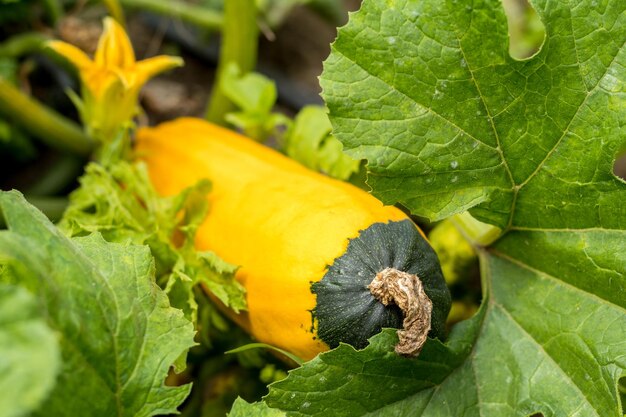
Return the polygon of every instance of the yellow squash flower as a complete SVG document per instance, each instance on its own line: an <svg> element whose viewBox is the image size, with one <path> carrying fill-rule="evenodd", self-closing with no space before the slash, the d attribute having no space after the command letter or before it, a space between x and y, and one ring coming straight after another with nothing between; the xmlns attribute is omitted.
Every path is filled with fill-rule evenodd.
<svg viewBox="0 0 626 417"><path fill-rule="evenodd" d="M104 31L99 40L96 52L93 60L77 47L61 41L50 41L48 46L72 63L77 69L81 78L82 92L82 99L73 98L89 134L103 141L108 141L131 125L138 108L138 95L141 88L149 79L161 72L182 65L183 61L180 57L158 56L137 62L129 39L123 28L113 19L107 17L104 21Z"/></svg>

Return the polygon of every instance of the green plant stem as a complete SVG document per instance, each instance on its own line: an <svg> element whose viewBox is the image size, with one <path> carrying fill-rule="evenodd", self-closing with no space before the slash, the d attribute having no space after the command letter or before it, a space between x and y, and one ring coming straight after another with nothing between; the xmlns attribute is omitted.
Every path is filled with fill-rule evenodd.
<svg viewBox="0 0 626 417"><path fill-rule="evenodd" d="M262 343L250 343L243 346L223 352L226 354L231 354L243 352L251 349L262 348L269 349L279 353L294 362L296 365L301 366L304 362L304 360L293 354L284 350L268 344Z"/></svg>
<svg viewBox="0 0 626 417"><path fill-rule="evenodd" d="M59 0L42 0L45 9L50 21L51 25L56 25L57 21L62 17L63 13L63 9Z"/></svg>
<svg viewBox="0 0 626 417"><path fill-rule="evenodd" d="M464 237L474 246L488 246L497 240L502 234L502 230L495 226L481 222L472 217L469 212L464 212L453 216L449 219Z"/></svg>
<svg viewBox="0 0 626 417"><path fill-rule="evenodd" d="M347 21L348 14L343 3L335 0L308 0L306 4L312 9L322 16L326 18L338 26L344 25Z"/></svg>
<svg viewBox="0 0 626 417"><path fill-rule="evenodd" d="M476 262L477 255L473 247L464 235L460 232L455 224L450 219L446 219L435 226L429 234L428 238L440 261L441 268L446 282L450 285L467 280L473 271L472 265Z"/></svg>
<svg viewBox="0 0 626 417"><path fill-rule="evenodd" d="M177 0L119 0L122 5L128 8L147 10L172 18L177 18L209 30L217 31L221 30L224 18L222 14L214 10ZM227 5L231 0L226 1Z"/></svg>
<svg viewBox="0 0 626 417"><path fill-rule="evenodd" d="M226 68L232 63L237 64L242 76L256 68L259 30L257 23L257 12L254 0L227 0L224 6L224 23L217 75L206 115L207 120L223 125L225 115L235 109L234 105L226 96L220 88L220 83Z"/></svg>
<svg viewBox="0 0 626 417"><path fill-rule="evenodd" d="M0 45L0 57L16 58L28 54L42 51L45 45L45 43L49 38L37 32L29 32L13 36L1 44Z"/></svg>
<svg viewBox="0 0 626 417"><path fill-rule="evenodd" d="M38 178L36 182L31 185L22 191L27 195L32 196L38 196L55 195L67 190L70 184L74 182L78 176L82 173L85 162L84 158L77 157L74 155L62 155L56 163L43 175Z"/></svg>
<svg viewBox="0 0 626 417"><path fill-rule="evenodd" d="M68 152L83 156L89 155L94 147L94 143L83 131L78 125L56 112L39 103L23 93L4 79L0 78L0 114L20 125L31 134L50 146Z"/></svg>

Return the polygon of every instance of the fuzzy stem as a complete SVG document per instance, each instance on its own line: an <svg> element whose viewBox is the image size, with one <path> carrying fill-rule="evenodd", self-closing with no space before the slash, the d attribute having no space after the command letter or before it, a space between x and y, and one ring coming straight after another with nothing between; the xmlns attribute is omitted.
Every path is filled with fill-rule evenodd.
<svg viewBox="0 0 626 417"><path fill-rule="evenodd" d="M43 51L45 43L49 38L37 32L28 32L22 34L16 35L3 42L0 46L0 57L5 57L16 58L28 54Z"/></svg>
<svg viewBox="0 0 626 417"><path fill-rule="evenodd" d="M177 0L119 0L122 5L128 8L146 10L166 16L169 18L177 18L200 27L214 31L221 30L224 18L222 14L216 11L203 7ZM230 3L233 0L227 0L226 4Z"/></svg>
<svg viewBox="0 0 626 417"><path fill-rule="evenodd" d="M78 125L56 112L39 103L23 93L7 81L0 77L0 114L18 124L34 136L51 147L79 155L86 156L90 154L94 146L93 142L82 130Z"/></svg>
<svg viewBox="0 0 626 417"><path fill-rule="evenodd" d="M226 96L220 88L220 84L225 70L231 63L235 63L243 76L256 67L259 29L257 23L257 12L254 0L227 0L224 6L224 24L217 74L207 112L206 117L209 121L220 124L225 124L224 116L235 109L234 105Z"/></svg>
<svg viewBox="0 0 626 417"><path fill-rule="evenodd" d="M50 20L50 23L54 26L57 22L63 15L63 8L59 0L42 0L42 2Z"/></svg>
<svg viewBox="0 0 626 417"><path fill-rule="evenodd" d="M32 184L23 190L24 194L31 196L42 196L59 194L67 190L70 184L83 172L83 168L85 164L85 159L73 155L61 155L59 159L46 173L42 175Z"/></svg>

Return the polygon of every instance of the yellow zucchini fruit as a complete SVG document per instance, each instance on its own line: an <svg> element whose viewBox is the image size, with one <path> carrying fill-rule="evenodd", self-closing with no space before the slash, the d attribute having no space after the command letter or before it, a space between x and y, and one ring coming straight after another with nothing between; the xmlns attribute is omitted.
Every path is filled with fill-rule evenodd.
<svg viewBox="0 0 626 417"><path fill-rule="evenodd" d="M392 206L385 206L378 200L361 189L310 170L277 152L229 130L198 119L183 118L152 128L142 128L137 132L136 153L148 166L150 177L157 191L163 195L174 195L204 177L212 181L209 214L196 235L196 247L201 250L211 250L226 261L240 266L236 276L246 289L248 310L234 319L260 341L287 350L304 359L309 359L343 341L362 348L369 333L361 341L341 340L341 336L326 338L319 338L317 315L320 292L311 287L319 283L360 234L373 225L408 223L420 241L426 241L416 227L402 211ZM434 272L436 285L425 284L426 293L430 296L429 287L436 287L433 305L440 298L442 306L432 309L440 312L437 320L444 321L449 308L449 296L435 256L424 257L418 253L417 257ZM401 327L402 312L392 311L400 320L394 319L395 327ZM327 310L332 315L342 313L340 305ZM331 333L340 328L330 323ZM372 298L379 308L387 308ZM373 271L368 282L380 271ZM434 336L442 336L439 328Z"/></svg>

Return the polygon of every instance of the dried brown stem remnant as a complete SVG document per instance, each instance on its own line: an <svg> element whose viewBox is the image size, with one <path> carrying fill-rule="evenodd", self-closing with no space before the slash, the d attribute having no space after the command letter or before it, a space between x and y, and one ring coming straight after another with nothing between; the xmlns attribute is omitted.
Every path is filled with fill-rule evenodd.
<svg viewBox="0 0 626 417"><path fill-rule="evenodd" d="M399 341L395 348L396 353L406 356L417 357L427 339L427 335L431 327L431 321L432 303L424 291L421 280L416 275L407 273L393 268L387 268L377 274L368 287L375 298L386 306L394 303L404 312L403 330L398 330Z"/></svg>

